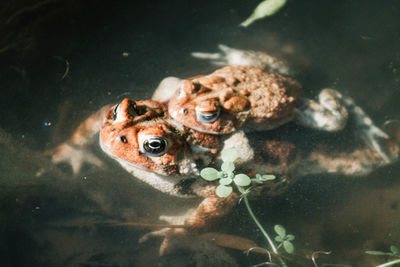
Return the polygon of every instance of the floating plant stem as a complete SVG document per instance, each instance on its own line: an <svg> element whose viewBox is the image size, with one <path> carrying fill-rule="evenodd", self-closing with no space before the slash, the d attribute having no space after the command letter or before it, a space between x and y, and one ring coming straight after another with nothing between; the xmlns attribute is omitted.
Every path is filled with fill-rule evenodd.
<svg viewBox="0 0 400 267"><path fill-rule="evenodd" d="M221 166L221 172L211 167L207 167L201 170L200 175L205 180L212 182L218 180L219 184L216 188L216 196L223 198L228 197L233 191L233 186L235 186L241 194L241 199L244 199L245 204L249 214L266 239L273 253L277 255L282 266L287 267L286 263L279 254L277 248L272 240L255 216L250 206L247 196L250 192L252 187L251 185L252 181L256 184L262 184L267 181L276 179L274 175L263 175L257 174L255 178L251 179L247 174L234 174L235 168L234 162L239 156L235 148L230 148L222 151L221 154L221 158L223 162ZM289 241L294 239L294 235L288 235L289 239L285 238L288 236L284 235L282 237L282 242L288 242L292 246L291 249L284 248L289 253L293 253L293 246ZM281 226L279 227L284 230L285 229Z"/></svg>
<svg viewBox="0 0 400 267"><path fill-rule="evenodd" d="M383 255L392 257L396 257L400 258L400 250L397 246L393 245L391 245L390 248L390 252L376 251L365 251L366 254L373 255ZM376 266L377 267L384 267L391 266L395 264L400 263L400 259L398 259Z"/></svg>
<svg viewBox="0 0 400 267"><path fill-rule="evenodd" d="M279 253L274 243L260 223L255 216L250 206L247 196L247 194L244 194L243 197L245 204L245 205L250 216L252 218L254 222L260 230L268 242L270 247L274 254L278 255L278 257L282 265L282 266L287 267L286 263L284 261L279 255ZM243 187L239 186L237 186L239 191L242 193L246 192L245 191L245 189Z"/></svg>
<svg viewBox="0 0 400 267"><path fill-rule="evenodd" d="M400 259L396 259L398 260L394 260L377 266L375 267L384 267L393 266L395 264L400 263Z"/></svg>

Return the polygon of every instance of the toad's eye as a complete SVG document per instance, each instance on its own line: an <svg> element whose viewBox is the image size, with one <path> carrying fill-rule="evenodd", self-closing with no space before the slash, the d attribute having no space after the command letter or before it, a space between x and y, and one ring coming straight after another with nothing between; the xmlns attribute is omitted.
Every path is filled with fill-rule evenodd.
<svg viewBox="0 0 400 267"><path fill-rule="evenodd" d="M160 156L166 153L168 145L168 140L161 136L150 136L145 139L142 144L143 152L149 156Z"/></svg>
<svg viewBox="0 0 400 267"><path fill-rule="evenodd" d="M208 112L201 112L203 111L196 110L196 116L198 121L204 123L209 123L214 122L217 118L218 120L219 114L220 116L220 112L219 110Z"/></svg>
<svg viewBox="0 0 400 267"><path fill-rule="evenodd" d="M117 105L116 105L112 112L112 120L115 121L117 117L117 111L119 107L120 104L119 104Z"/></svg>

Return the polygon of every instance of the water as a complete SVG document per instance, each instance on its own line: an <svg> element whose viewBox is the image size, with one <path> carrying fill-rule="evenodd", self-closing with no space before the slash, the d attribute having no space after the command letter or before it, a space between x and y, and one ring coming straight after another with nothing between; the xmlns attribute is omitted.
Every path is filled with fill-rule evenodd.
<svg viewBox="0 0 400 267"><path fill-rule="evenodd" d="M375 2L369 1L306 1L290 1L278 15L257 23L245 30L238 27L259 1L208 1L185 3L178 1L150 1L141 5L128 1L115 1L111 4L77 0L64 3L58 1L18 13L21 7L9 1L0 5L2 18L9 18L1 27L1 47L15 46L0 51L1 114L0 118L1 234L0 253L3 266L172 266L194 266L188 251L158 258L159 239L138 245L138 239L150 229L126 227L111 227L101 223L108 220L127 220L156 223L159 215L176 212L196 202L168 197L133 179L114 162L104 156L94 144L93 149L105 162L104 168L86 168L74 178L67 166L53 166L42 156L42 152L65 140L82 120L104 104L116 102L125 94L137 99L149 98L160 80L167 76L187 77L212 71L213 67L190 57L192 51L215 51L219 42L239 48L265 51L288 60L297 71L295 77L304 85L304 95L313 96L323 87L333 87L352 96L379 125L387 119L400 119L399 98L400 37L398 29L400 21L400 4L396 1ZM257 216L271 233L274 223L282 224L296 236L297 261L289 266L312 266L308 256L315 250L330 250L333 255L320 257L319 262L349 264L353 266L370 266L384 262L386 258L365 255L364 250L387 250L391 244L400 245L399 218L399 163L376 171L367 177L355 179L332 175L319 175L302 179L281 196L271 200L255 200L251 202ZM241 205L211 230L245 237L265 246L263 239ZM256 256L246 257L240 252L228 251L240 266L248 266L265 259ZM28 6L40 1L20 1Z"/></svg>

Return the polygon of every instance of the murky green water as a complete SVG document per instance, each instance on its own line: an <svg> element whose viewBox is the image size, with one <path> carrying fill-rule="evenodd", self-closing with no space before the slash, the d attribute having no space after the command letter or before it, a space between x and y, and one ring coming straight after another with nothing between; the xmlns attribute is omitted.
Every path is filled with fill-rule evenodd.
<svg viewBox="0 0 400 267"><path fill-rule="evenodd" d="M304 85L304 95L315 96L323 87L333 87L352 96L379 125L389 119L400 119L398 104L400 97L400 3L396 1L288 1L287 6L275 16L256 23L247 29L237 28L259 1L204 1L200 2L164 1L149 1L141 5L128 1L101 3L97 1L55 1L37 6L38 1L31 0L19 5L10 1L0 4L1 20L5 21L0 28L0 85L1 91L0 110L0 253L2 266L196 266L188 251L183 250L171 256L158 257L159 239L138 245L138 239L150 229L127 227L112 227L102 222L113 220L126 220L156 223L159 215L177 212L196 202L169 197L133 179L114 162L103 155L95 144L92 148L105 162L104 168L85 168L79 176L73 176L68 166L53 166L42 152L64 141L81 121L104 104L115 102L126 96L138 99L149 98L162 78L168 76L187 77L212 71L213 67L190 57L192 51L215 51L219 43L243 49L261 50L286 59L297 71L296 78ZM375 266L388 258L365 255L364 250L388 250L390 245L400 245L400 164L393 164L360 179L322 175L307 177L294 185L283 195L270 200L255 200L251 202L257 216L270 232L275 223L283 224L295 237L296 256L289 266L312 266L309 256L316 250L333 251L330 256L320 256L319 263L347 264L353 266ZM248 216L243 205L239 205L233 212L212 228L213 231L243 236L265 247L265 242ZM250 266L265 259L257 256L246 257L240 251L226 250L242 266ZM32 8L21 11L21 6Z"/></svg>

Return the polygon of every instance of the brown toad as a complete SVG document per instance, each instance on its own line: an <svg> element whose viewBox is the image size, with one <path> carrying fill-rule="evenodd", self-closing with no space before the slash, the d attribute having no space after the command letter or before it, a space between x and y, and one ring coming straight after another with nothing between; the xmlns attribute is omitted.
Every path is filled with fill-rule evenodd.
<svg viewBox="0 0 400 267"><path fill-rule="evenodd" d="M333 89L323 89L320 93L317 101L299 96L300 84L288 77L281 75L289 72L283 63L261 52L246 51L220 46L221 53L193 53L197 57L214 60L219 65L230 64L206 76L198 76L184 80L172 77L166 78L159 86L153 95L153 99L160 101L168 101L168 112L177 126L183 126L199 132L215 135L222 135L229 134L242 129L246 131L261 131L274 129L290 121L315 129L330 132L336 132L345 128L350 114L355 118L354 123L359 131L360 136L373 148L377 151L389 162L388 156L379 143L388 137L385 133L375 126L362 109L355 105L352 99ZM265 73L260 67L266 69Z"/></svg>
<svg viewBox="0 0 400 267"><path fill-rule="evenodd" d="M207 183L199 177L199 173L191 151L183 133L179 132L174 126L168 123L165 105L152 100L136 101L125 99L115 106L106 106L84 121L73 134L70 140L60 145L52 151L52 159L54 163L66 162L71 164L74 171L78 172L83 163L94 163L91 155L84 147L93 136L95 132L100 132L99 144L103 151L109 156L114 159L126 170L136 178L148 184L164 193L183 198L203 197L204 199L194 211L184 217L186 225L192 228L201 228L207 226L210 222L223 215L235 204L234 196L221 200L215 195L215 185ZM101 165L95 161L96 165Z"/></svg>
<svg viewBox="0 0 400 267"><path fill-rule="evenodd" d="M121 164L121 166L137 178L165 193L180 197L203 197L204 199L196 209L181 217L161 217L172 223L184 223L191 228L204 228L211 222L227 213L235 205L238 195L233 193L229 198L220 199L215 194L216 184L203 181L198 175L198 167L202 168L207 166L197 166L192 156L198 153L190 149L184 134L172 125L167 115L165 104L150 100L138 101L125 99L119 104L111 107L107 106L81 124L70 139L70 144L62 144L54 151L53 158L55 162L66 161L74 164L70 160L78 153L85 153L81 146L88 142L99 123L95 118L102 118L99 143L104 152ZM350 133L344 132L339 135L319 136L323 133L293 124L288 124L275 130L247 133L240 131L234 133L222 143L225 148L235 147L240 156L236 163L245 171L263 173L272 173L290 177L284 181L288 184L305 175L323 173L336 173L348 175L364 175L381 166L385 165L398 159L399 151L399 140L397 135L381 144L391 159L389 163L377 152L366 145L353 133L359 130L354 128ZM276 193L277 188L272 183L265 185L271 190L266 196ZM200 134L191 138L207 138ZM314 143L310 145L308 141L311 137ZM393 128L392 133L399 134ZM80 157L81 161L88 157ZM347 140L345 145L341 140Z"/></svg>

